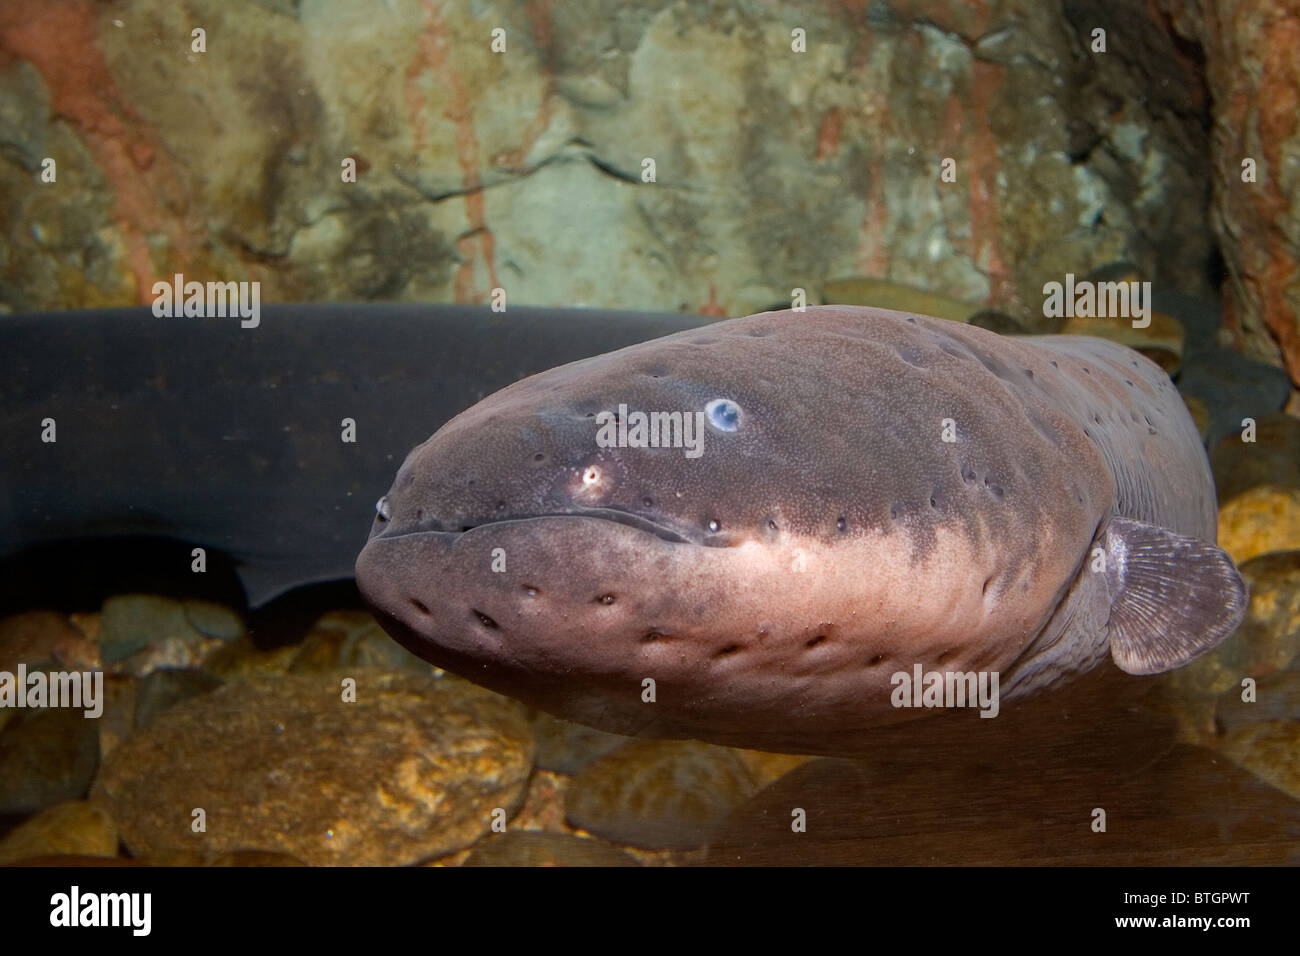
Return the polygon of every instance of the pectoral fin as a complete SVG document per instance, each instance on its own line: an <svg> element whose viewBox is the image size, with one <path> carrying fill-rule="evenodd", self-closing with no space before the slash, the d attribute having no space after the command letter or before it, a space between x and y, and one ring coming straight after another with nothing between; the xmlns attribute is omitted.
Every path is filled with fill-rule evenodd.
<svg viewBox="0 0 1300 956"><path fill-rule="evenodd" d="M1107 582L1111 600L1108 628L1111 653L1116 664L1126 672L1138 675L1157 674L1181 666L1216 646L1233 633L1245 616L1248 602L1247 589L1231 558L1215 545L1131 519L1112 518L1105 532Z"/></svg>

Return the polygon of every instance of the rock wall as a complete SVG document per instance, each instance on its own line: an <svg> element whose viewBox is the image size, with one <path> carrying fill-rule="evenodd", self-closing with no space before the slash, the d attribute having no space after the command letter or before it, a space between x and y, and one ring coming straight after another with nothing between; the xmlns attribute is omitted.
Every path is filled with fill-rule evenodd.
<svg viewBox="0 0 1300 956"><path fill-rule="evenodd" d="M1294 383L1300 384L1300 69L1300 0L1163 0L1178 30L1204 47L1213 102L1213 221L1229 274L1223 292L1225 325L1234 332L1238 345L1258 357L1284 363Z"/></svg>
<svg viewBox="0 0 1300 956"><path fill-rule="evenodd" d="M717 4L682 0L470 3L400 0L360 4L234 0L5 0L0 20L0 305L14 311L145 302L160 277L261 281L263 301L373 299L482 302L499 286L513 303L694 310L736 315L788 301L796 285L815 299L826 281L856 276L886 278L1013 314L1042 328L1042 284L1117 260L1131 261L1160 285L1210 295L1208 100L1198 62L1155 5L1026 1L918 0ZM358 181L342 182L342 163L353 159ZM45 160L56 161L57 181L41 181ZM954 160L954 181L941 179L944 159ZM202 28L207 46L196 53L192 31ZM1095 51L1095 29L1105 30L1105 52Z"/></svg>

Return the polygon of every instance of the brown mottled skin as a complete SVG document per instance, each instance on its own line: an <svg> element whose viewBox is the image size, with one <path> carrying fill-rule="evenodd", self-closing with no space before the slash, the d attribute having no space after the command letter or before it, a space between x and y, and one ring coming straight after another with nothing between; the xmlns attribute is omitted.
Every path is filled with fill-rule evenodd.
<svg viewBox="0 0 1300 956"><path fill-rule="evenodd" d="M836 753L864 748L876 724L924 714L890 705L891 675L913 668L999 671L1004 701L1090 669L1109 653L1130 673L1150 673L1177 666L1221 641L1240 621L1245 595L1232 563L1214 547L1216 508L1209 467L1196 430L1171 382L1157 366L1121 345L1077 337L1011 338L944 320L867 308L827 307L756 315L681 333L551 370L503 389L449 422L407 456L357 563L358 584L387 629L412 650L442 667L563 716L626 734L689 737L770 749ZM594 417L601 410L700 410L719 397L742 410L736 431L707 427L702 457L689 459L679 449L599 448ZM654 703L642 699L646 679L654 680ZM949 418L957 441L941 440Z"/></svg>

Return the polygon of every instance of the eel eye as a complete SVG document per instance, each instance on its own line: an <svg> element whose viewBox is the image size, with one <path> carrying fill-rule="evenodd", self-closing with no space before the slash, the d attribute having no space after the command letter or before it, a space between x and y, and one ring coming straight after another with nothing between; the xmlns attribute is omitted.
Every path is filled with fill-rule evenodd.
<svg viewBox="0 0 1300 956"><path fill-rule="evenodd" d="M739 426L741 411L739 405L733 401L723 398L717 398L708 402L705 407L705 413L710 423L717 429L724 432L735 432Z"/></svg>
<svg viewBox="0 0 1300 956"><path fill-rule="evenodd" d="M378 520L384 522L388 521L391 516L391 506L388 497L384 496L377 501L375 508Z"/></svg>

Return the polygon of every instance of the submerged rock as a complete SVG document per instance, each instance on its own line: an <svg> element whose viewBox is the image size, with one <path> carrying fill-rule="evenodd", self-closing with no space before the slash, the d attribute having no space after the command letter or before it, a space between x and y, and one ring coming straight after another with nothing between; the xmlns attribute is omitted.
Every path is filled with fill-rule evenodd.
<svg viewBox="0 0 1300 956"><path fill-rule="evenodd" d="M105 664L114 664L150 647L159 648L170 641L183 645L197 647L204 635L191 624L180 601L164 596L145 594L127 594L111 597L105 601L101 612L100 635L101 650Z"/></svg>
<svg viewBox="0 0 1300 956"><path fill-rule="evenodd" d="M351 667L371 667L389 670L406 670L423 674L431 674L431 665L409 652L387 634L368 611L354 610L337 610L323 615L311 628L289 664L288 672L297 673Z"/></svg>
<svg viewBox="0 0 1300 956"><path fill-rule="evenodd" d="M1253 418L1258 422L1271 413L1280 412L1290 393L1291 384L1282 370L1227 348L1209 347L1185 355L1178 383L1180 394L1199 398L1210 412L1210 419L1207 443L1212 449L1221 441L1241 433L1243 418Z"/></svg>
<svg viewBox="0 0 1300 956"><path fill-rule="evenodd" d="M1232 728L1216 745L1217 750L1259 777L1300 800L1300 719L1291 717L1254 723Z"/></svg>
<svg viewBox="0 0 1300 956"><path fill-rule="evenodd" d="M632 738L602 731L556 717L541 711L532 711L531 722L537 744L536 764L539 768L566 774L576 774L594 760L627 744Z"/></svg>
<svg viewBox="0 0 1300 956"><path fill-rule="evenodd" d="M53 611L35 610L9 616L0 621L0 671L14 672L20 663L30 666L48 663L79 668L95 665L99 653L93 643L63 615Z"/></svg>
<svg viewBox="0 0 1300 956"><path fill-rule="evenodd" d="M1266 485L1292 489L1300 488L1300 419L1284 412L1259 416L1256 422L1254 442L1243 442L1240 431L1231 433L1215 446L1210 458L1219 500L1225 502L1255 487Z"/></svg>
<svg viewBox="0 0 1300 956"><path fill-rule="evenodd" d="M530 777L523 804L510 821L511 828L516 830L573 833L573 828L566 822L564 809L565 795L571 781L571 777L536 767Z"/></svg>
<svg viewBox="0 0 1300 956"><path fill-rule="evenodd" d="M128 675L106 673L104 677L103 714L93 722L97 723L101 760L134 732L136 725L138 679Z"/></svg>
<svg viewBox="0 0 1300 956"><path fill-rule="evenodd" d="M121 672L142 677L157 669L195 667L215 650L245 634L242 622L234 612L219 605L200 601L180 601L169 597L145 594L128 594L111 597L103 603L100 622L100 647L105 664Z"/></svg>
<svg viewBox="0 0 1300 956"><path fill-rule="evenodd" d="M1245 689L1236 688L1218 699L1215 714L1217 726L1226 733L1254 724L1278 720L1300 720L1300 669L1289 669L1257 678L1253 691L1253 701L1244 701Z"/></svg>
<svg viewBox="0 0 1300 956"><path fill-rule="evenodd" d="M1043 279L1126 256L1171 284L1201 286L1213 239L1203 223L1210 157L1202 116L1204 89L1157 12L1143 9L1105 56L1088 55L1077 43L1088 11L1054 4L809 4L796 15L808 32L808 54L790 55L792 18L779 5L656 4L631 14L615 1L494 8L493 21L511 37L508 57L489 49L479 4L385 3L376 17L370 5L230 0L204 9L208 35L245 57L206 57L200 72L184 57L140 57L156 36L189 38L189 15L171 0L137 0L117 25L101 4L6 0L21 28L9 30L12 161L0 166L0 220L34 224L7 237L8 281L0 298L17 310L137 302L158 274L257 279L264 301L483 301L506 275L520 301L695 310L710 302L742 315L831 276L867 274L931 288L961 301L987 302L1030 320L1041 308ZM58 190L31 191L30 178L44 155L60 156ZM659 187L638 188L646 141L655 143ZM555 209L582 208L587 229L554 230ZM245 58L268 64L254 91L245 80ZM960 163L956 184L935 177L944 156ZM338 181L343 157L356 163L356 182ZM926 82L899 82L892 63Z"/></svg>
<svg viewBox="0 0 1300 956"><path fill-rule="evenodd" d="M617 843L653 849L691 849L706 844L731 811L757 790L745 761L732 749L693 741L637 740L593 762L574 778L566 797L566 811L569 823Z"/></svg>
<svg viewBox="0 0 1300 956"><path fill-rule="evenodd" d="M63 801L80 799L85 795L99 763L99 728L96 720L85 717L83 709L63 708L42 708L18 711L0 733L0 814L28 814Z"/></svg>
<svg viewBox="0 0 1300 956"><path fill-rule="evenodd" d="M221 679L204 671L195 669L157 670L140 681L136 690L134 713L134 729L140 730L148 726L155 718L180 702L217 689L224 683Z"/></svg>
<svg viewBox="0 0 1300 956"><path fill-rule="evenodd" d="M1213 164L1212 222L1230 279L1224 283L1224 307L1230 323L1252 353L1282 359L1295 381L1300 381L1300 300L1295 293L1294 279L1300 266L1300 205L1295 202L1295 170L1300 164L1300 137L1296 137L1296 104L1300 94L1300 39L1295 28L1295 3L1239 3L1234 0L1203 0L1197 3L1163 4L1164 14L1177 31L1202 46L1208 88L1213 90L1213 148L1209 154Z"/></svg>
<svg viewBox="0 0 1300 956"><path fill-rule="evenodd" d="M87 801L69 801L54 805L25 821L0 840L0 866L31 858L65 854L95 857L116 857L119 845L115 824L104 808Z"/></svg>
<svg viewBox="0 0 1300 956"><path fill-rule="evenodd" d="M1237 635L1249 649L1245 662L1247 674L1268 674L1300 663L1300 550L1265 554L1244 563L1240 569L1251 595L1248 615Z"/></svg>
<svg viewBox="0 0 1300 956"><path fill-rule="evenodd" d="M181 601L187 621L194 629L205 636L225 641L235 640L247 633L243 620L237 612L223 605L207 601L190 599Z"/></svg>
<svg viewBox="0 0 1300 956"><path fill-rule="evenodd" d="M1300 550L1300 488L1286 488L1265 485L1252 488L1222 504L1219 511L1218 544L1240 565L1254 557L1267 553Z"/></svg>
<svg viewBox="0 0 1300 956"><path fill-rule="evenodd" d="M285 674L300 650L298 646L287 646L264 650L258 647L250 637L245 636L217 648L204 658L200 665L203 670L216 677L225 680L262 676L279 676Z"/></svg>
<svg viewBox="0 0 1300 956"><path fill-rule="evenodd" d="M736 753L747 766L757 786L762 787L776 780L812 759L806 755L772 753L752 750L737 750Z"/></svg>
<svg viewBox="0 0 1300 956"><path fill-rule="evenodd" d="M493 810L513 811L522 796L532 761L533 745L521 706L462 681L356 669L330 673L249 678L179 703L111 754L94 786L94 799L105 801L120 824L123 840L134 856L150 856L181 849L212 853L253 850L288 853L313 865L407 864L468 846L490 828ZM356 704L340 701L341 680L356 679ZM193 812L201 807L206 817L206 831L192 832Z"/></svg>

